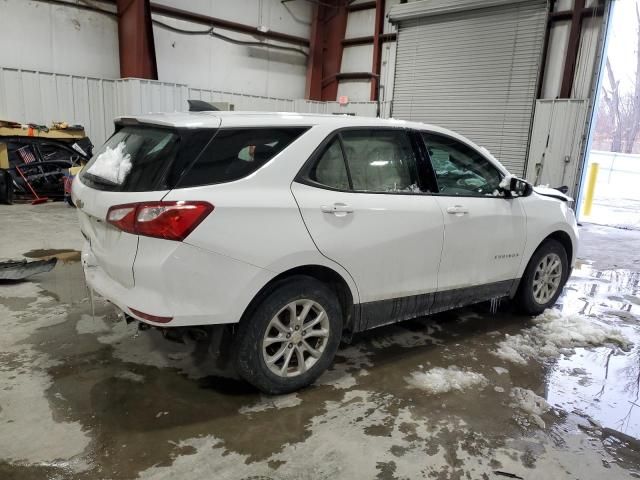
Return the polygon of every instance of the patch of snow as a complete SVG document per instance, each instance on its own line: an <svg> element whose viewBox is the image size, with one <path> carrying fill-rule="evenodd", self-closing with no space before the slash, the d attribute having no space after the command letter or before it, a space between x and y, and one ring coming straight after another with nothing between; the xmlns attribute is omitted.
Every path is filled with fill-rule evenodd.
<svg viewBox="0 0 640 480"><path fill-rule="evenodd" d="M478 386L484 388L488 382L485 376L481 374L469 371L462 370L455 366L451 366L445 369L440 367L433 368L425 372L416 371L411 373L411 375L405 379L411 386L436 394L444 393L454 390L461 391L469 388Z"/></svg>
<svg viewBox="0 0 640 480"><path fill-rule="evenodd" d="M116 374L115 377L121 379L126 380L137 383L143 383L145 378L144 376L130 371L123 371Z"/></svg>
<svg viewBox="0 0 640 480"><path fill-rule="evenodd" d="M110 327L108 325L104 320L104 316L100 316L92 317L91 315L83 314L80 319L76 325L76 330L78 334L87 334L104 333L110 331Z"/></svg>
<svg viewBox="0 0 640 480"><path fill-rule="evenodd" d="M42 295L42 290L37 284L27 281L10 284L4 284L0 286L0 298L36 298Z"/></svg>
<svg viewBox="0 0 640 480"><path fill-rule="evenodd" d="M515 387L511 389L510 396L514 402L512 406L519 409L525 413L541 428L545 428L545 423L540 416L549 411L550 406L545 399L535 394L533 391L519 387Z"/></svg>
<svg viewBox="0 0 640 480"><path fill-rule="evenodd" d="M241 407L239 410L239 414L247 414L263 412L272 409L278 409L296 407L302 403L302 399L299 398L295 392L291 394L276 396L271 396L261 395L261 399L253 405Z"/></svg>
<svg viewBox="0 0 640 480"><path fill-rule="evenodd" d="M500 375L504 374L508 374L509 372L509 370L505 368L501 367L493 367L494 371L496 371L496 373Z"/></svg>
<svg viewBox="0 0 640 480"><path fill-rule="evenodd" d="M508 190L511 184L511 181L514 176L510 174L507 174L501 181L499 184L499 188L503 189L504 190Z"/></svg>
<svg viewBox="0 0 640 480"><path fill-rule="evenodd" d="M403 192L407 192L420 193L422 192L418 185L414 183L406 187L393 189L392 191Z"/></svg>
<svg viewBox="0 0 640 480"><path fill-rule="evenodd" d="M337 389L348 389L353 387L357 384L357 380L352 374L347 372L343 365L337 364L330 370L324 372L315 383L318 385L323 385L330 386Z"/></svg>
<svg viewBox="0 0 640 480"><path fill-rule="evenodd" d="M505 391L506 390L502 387L496 386L494 387L494 391L500 393L504 393Z"/></svg>
<svg viewBox="0 0 640 480"><path fill-rule="evenodd" d="M593 318L576 315L563 316L558 310L548 309L533 320L534 326L516 335L506 335L505 339L498 344L497 350L491 353L505 360L524 365L531 359L539 359L558 355L564 350L579 347L595 346L607 344L614 344L626 349L632 344L626 339L621 331L607 326Z"/></svg>
<svg viewBox="0 0 640 480"><path fill-rule="evenodd" d="M87 172L91 174L104 179L108 181L119 185L122 184L132 168L131 158L130 154L125 152L125 142L121 142L113 149L107 146L104 152L100 154L92 165L88 168Z"/></svg>

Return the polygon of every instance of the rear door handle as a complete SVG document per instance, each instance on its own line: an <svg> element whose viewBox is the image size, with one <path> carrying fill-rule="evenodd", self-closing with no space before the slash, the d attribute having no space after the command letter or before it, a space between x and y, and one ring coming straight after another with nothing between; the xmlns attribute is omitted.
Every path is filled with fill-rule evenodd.
<svg viewBox="0 0 640 480"><path fill-rule="evenodd" d="M353 213L353 208L346 204L342 203L335 203L331 205L325 205L321 206L321 211L324 213L333 214L336 216L344 216Z"/></svg>
<svg viewBox="0 0 640 480"><path fill-rule="evenodd" d="M456 205L447 208L447 213L452 214L458 216L462 216L469 213L468 209L465 207L461 205Z"/></svg>

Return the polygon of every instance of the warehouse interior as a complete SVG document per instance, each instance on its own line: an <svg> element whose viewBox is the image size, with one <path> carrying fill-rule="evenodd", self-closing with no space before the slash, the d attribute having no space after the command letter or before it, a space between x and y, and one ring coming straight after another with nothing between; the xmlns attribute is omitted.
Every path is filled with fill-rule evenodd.
<svg viewBox="0 0 640 480"><path fill-rule="evenodd" d="M640 335L640 171L640 0L0 0L0 155L0 380L0 478L7 479L376 479L587 479L640 478ZM208 339L174 342L161 330L125 321L122 311L87 285L82 260L84 241L71 191L83 167L114 133L114 118L187 111L199 100L223 112L284 112L289 115L427 123L455 131L495 157L512 175L568 195L577 218L579 238L574 267L555 305L538 316L522 315L506 299L472 305L355 333L342 340L332 365L309 387L279 396L262 393L215 360ZM502 231L489 232L498 241Z"/></svg>

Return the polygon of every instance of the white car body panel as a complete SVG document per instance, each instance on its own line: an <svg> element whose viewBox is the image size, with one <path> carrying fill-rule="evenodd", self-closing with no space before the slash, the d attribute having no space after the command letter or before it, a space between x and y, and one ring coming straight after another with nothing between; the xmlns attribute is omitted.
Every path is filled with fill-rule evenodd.
<svg viewBox="0 0 640 480"><path fill-rule="evenodd" d="M160 317L174 317L165 327L234 323L240 320L246 308L265 285L284 272L303 266L329 267L345 281L356 305L446 291L520 278L533 252L548 235L563 231L573 243L571 266L575 261L577 230L574 214L566 202L536 193L524 198L455 197L427 194L386 194L343 192L294 182L295 177L326 136L343 127L399 127L445 134L470 146L490 160L505 176L508 172L492 155L463 137L443 128L410 122L369 118L253 112L203 112L184 114L156 114L123 120L170 127L199 128L275 126L309 126L309 130L258 170L242 179L220 184L151 192L110 192L91 189L76 178L73 184L73 197L77 204L81 227L87 239L82 258L88 285L133 317L131 308ZM111 205L148 201L207 201L215 208L183 242L134 235L120 231L104 221ZM320 207L342 202L354 210L345 216L322 212ZM462 205L469 212L462 215L448 214L447 208Z"/></svg>
<svg viewBox="0 0 640 480"><path fill-rule="evenodd" d="M560 201L550 197L539 194L534 191L530 196L520 199L527 219L527 231L526 244L518 272L518 279L522 276L527 265L528 260L543 241L549 236L557 232L564 232L570 239L573 247L571 255L568 259L570 267L573 268L576 262L577 248L579 235L574 211L569 206L567 202Z"/></svg>
<svg viewBox="0 0 640 480"><path fill-rule="evenodd" d="M294 182L292 188L306 225L319 250L326 256L344 267L353 277L361 293L360 298L362 303L432 292L437 289L437 275L443 241L442 213L434 196L408 195L365 194L322 189ZM337 204L347 205L354 213L326 213L321 210L321 206Z"/></svg>
<svg viewBox="0 0 640 480"><path fill-rule="evenodd" d="M520 198L508 199L501 197L460 197L436 196L437 200L444 214L445 230L444 246L438 276L438 289L455 289L518 278L518 272L521 256L524 252L527 229L527 224ZM450 213L449 208L453 212L463 209L466 213Z"/></svg>
<svg viewBox="0 0 640 480"><path fill-rule="evenodd" d="M133 266L138 246L138 237L115 228L105 221L108 209L113 205L144 201L160 200L168 191L140 192L109 192L92 189L86 186L76 178L73 183L73 190L74 200L77 205L80 199L78 214L81 231L87 241L91 243L92 257L92 266L99 266L115 281L128 289L134 286Z"/></svg>

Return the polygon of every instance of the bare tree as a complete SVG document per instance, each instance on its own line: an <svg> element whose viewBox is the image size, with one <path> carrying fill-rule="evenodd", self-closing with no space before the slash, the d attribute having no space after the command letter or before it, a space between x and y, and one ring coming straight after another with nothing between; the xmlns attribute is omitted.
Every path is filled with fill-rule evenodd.
<svg viewBox="0 0 640 480"><path fill-rule="evenodd" d="M602 104L598 115L600 128L604 128L611 137L611 151L633 153L634 146L640 132L640 10L637 1L635 5L637 23L635 51L636 61L635 75L632 92L621 92L620 81L616 76L609 59L606 62L607 79L609 84L608 88L603 88L603 94L604 104Z"/></svg>
<svg viewBox="0 0 640 480"><path fill-rule="evenodd" d="M613 137L612 138L611 151L620 152L622 147L622 121L620 107L619 80L616 80L609 58L606 59L606 68L610 86L610 91L603 87L603 93L604 99L607 105L609 115L611 123L612 133Z"/></svg>
<svg viewBox="0 0 640 480"><path fill-rule="evenodd" d="M639 132L640 132L640 11L637 0L635 4L636 18L636 63L635 78L633 96L630 101L632 113L630 120L625 153L632 153L635 142Z"/></svg>

